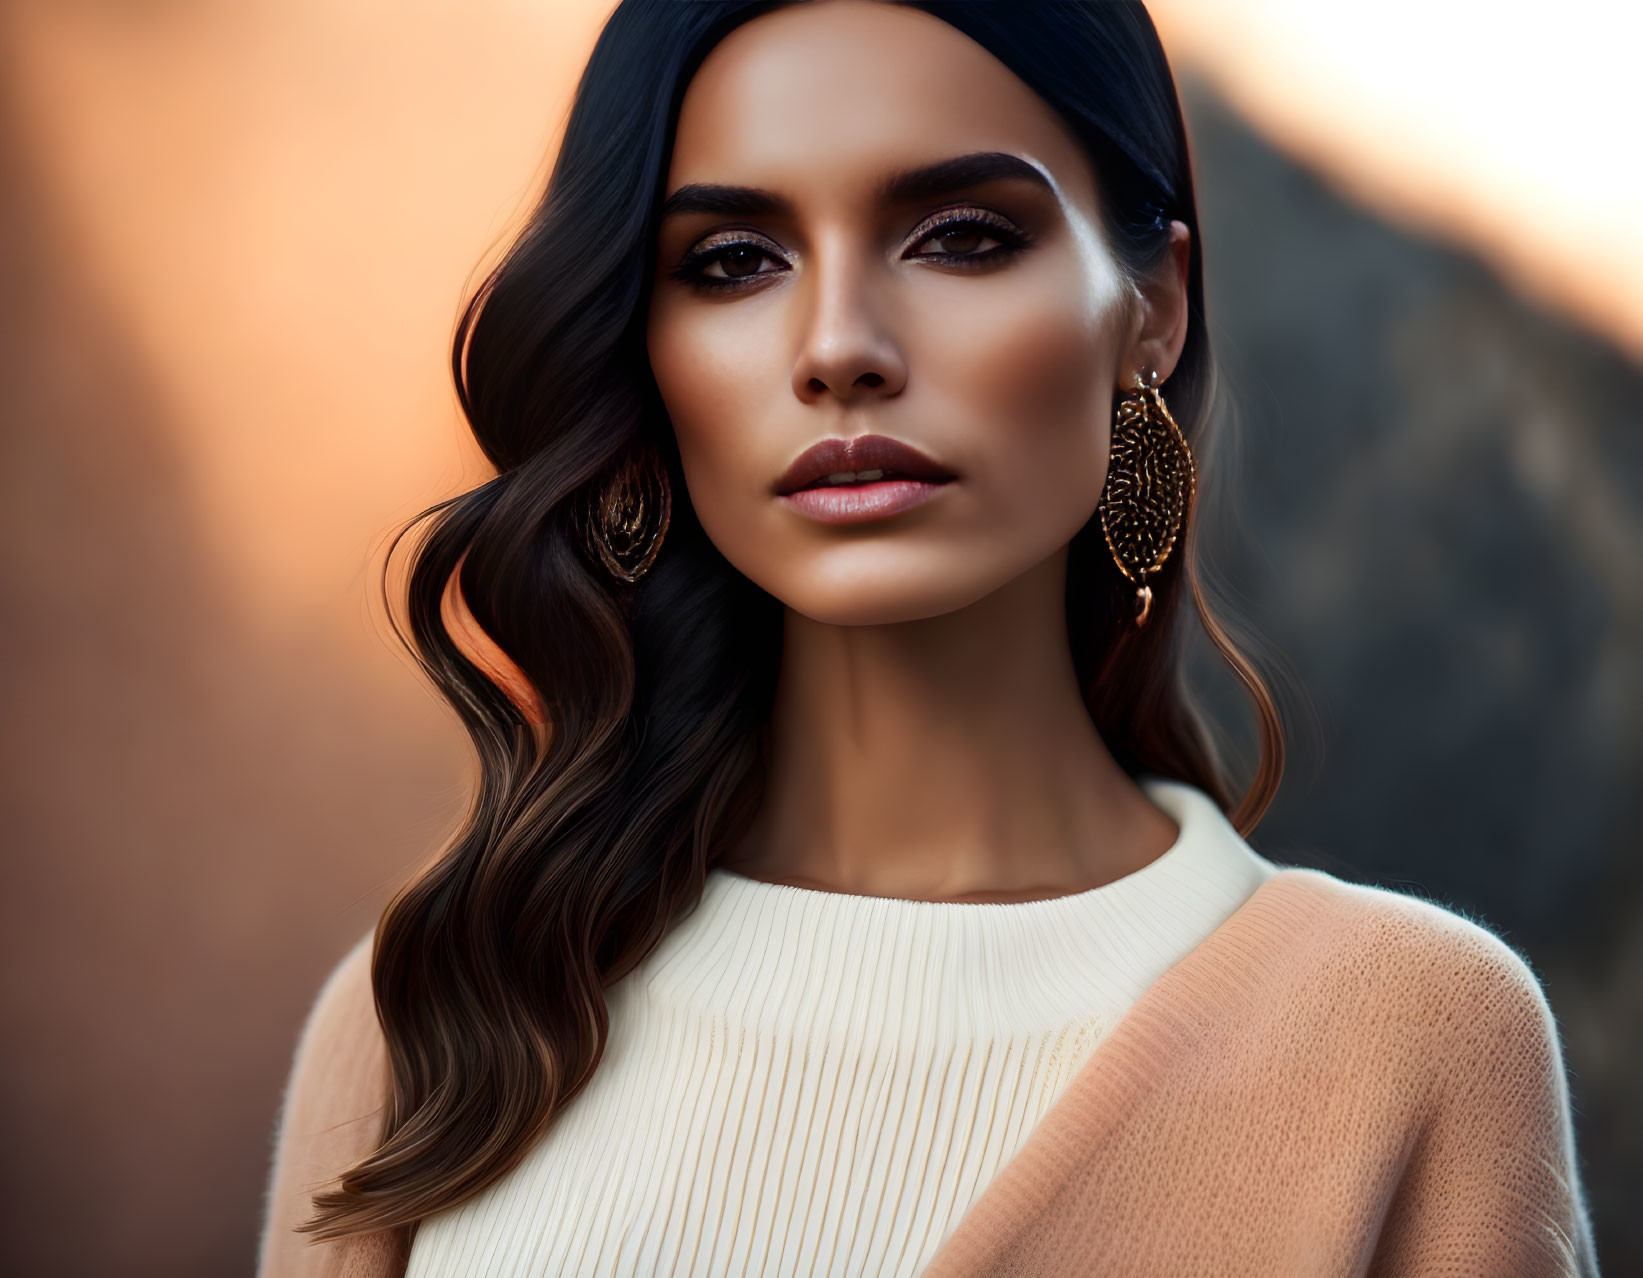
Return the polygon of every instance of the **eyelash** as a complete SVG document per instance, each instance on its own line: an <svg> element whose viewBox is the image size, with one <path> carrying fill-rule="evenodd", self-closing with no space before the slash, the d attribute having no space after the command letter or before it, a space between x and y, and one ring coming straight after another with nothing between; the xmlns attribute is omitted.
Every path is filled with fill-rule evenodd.
<svg viewBox="0 0 1643 1278"><path fill-rule="evenodd" d="M997 261L1019 252L1031 242L1028 236L1001 220L968 213L944 219L932 225L914 242L915 246L958 228L974 227L1001 241L1000 246L980 253L958 254L954 253L920 254L916 257L971 269L974 265ZM710 248L690 253L670 272L672 277L696 288L717 291L735 290L746 287L761 279L781 272L757 272L743 277L725 278L705 276L701 271L730 250L744 247L755 250L765 257L776 257L758 242L749 240L733 240L714 245Z"/></svg>

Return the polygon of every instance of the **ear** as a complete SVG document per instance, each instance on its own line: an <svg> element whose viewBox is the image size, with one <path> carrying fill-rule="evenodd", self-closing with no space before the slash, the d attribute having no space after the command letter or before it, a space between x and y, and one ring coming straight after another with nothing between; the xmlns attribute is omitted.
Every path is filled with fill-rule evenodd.
<svg viewBox="0 0 1643 1278"><path fill-rule="evenodd" d="M1182 222L1174 219L1170 224L1170 241L1165 259L1148 279L1140 282L1140 299L1135 308L1131 341L1119 369L1122 391L1133 386L1133 374L1144 369L1157 371L1160 385L1173 373L1186 340L1188 323L1188 272L1191 249L1191 230Z"/></svg>

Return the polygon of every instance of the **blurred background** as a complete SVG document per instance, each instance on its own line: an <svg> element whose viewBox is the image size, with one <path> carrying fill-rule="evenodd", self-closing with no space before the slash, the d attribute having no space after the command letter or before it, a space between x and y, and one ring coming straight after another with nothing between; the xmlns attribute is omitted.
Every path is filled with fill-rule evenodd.
<svg viewBox="0 0 1643 1278"><path fill-rule="evenodd" d="M610 0L13 0L0 6L0 360L6 464L0 470L5 846L0 912L4 1183L0 1270L29 1276L251 1273L277 1106L300 1024L324 975L461 816L472 766L460 726L390 643L372 590L390 537L405 518L489 474L464 433L447 366L456 311L545 181L571 93ZM1250 841L1267 856L1424 894L1469 913L1524 953L1544 982L1568 1053L1580 1153L1606 1274L1643 1273L1643 812L1643 184L1635 158L1643 20L1634 4L1480 5L1461 0L1345 6L1290 0L1156 0L1151 7L1181 80L1197 166L1212 329L1239 414L1240 449L1223 457L1241 535L1216 563L1313 699L1318 731L1299 735L1280 797ZM1234 720L1248 712L1224 682L1212 694Z"/></svg>

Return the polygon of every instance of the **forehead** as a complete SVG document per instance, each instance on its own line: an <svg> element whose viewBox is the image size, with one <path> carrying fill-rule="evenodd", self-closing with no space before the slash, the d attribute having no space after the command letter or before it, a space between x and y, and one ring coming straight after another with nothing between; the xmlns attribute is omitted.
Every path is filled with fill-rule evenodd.
<svg viewBox="0 0 1643 1278"><path fill-rule="evenodd" d="M944 21L914 8L871 0L807 0L760 16L732 30L706 57L682 97L667 188L695 182L742 183L787 189L802 198L866 194L885 170L968 152L994 150L1025 156L1047 171L1069 201L1092 200L1093 177L1078 141L1052 108L983 47Z"/></svg>

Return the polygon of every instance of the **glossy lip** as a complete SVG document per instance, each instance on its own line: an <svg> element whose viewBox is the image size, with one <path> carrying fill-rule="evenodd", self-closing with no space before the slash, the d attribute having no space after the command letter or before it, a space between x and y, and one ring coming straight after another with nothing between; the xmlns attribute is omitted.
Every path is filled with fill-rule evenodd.
<svg viewBox="0 0 1643 1278"><path fill-rule="evenodd" d="M834 473L882 469L896 474L896 478L877 484L863 485L853 491L897 485L905 479L931 481L918 486L925 488L957 477L914 446L885 436L870 434L849 439L831 438L820 441L803 451L774 484L776 496L790 496L814 482Z"/></svg>
<svg viewBox="0 0 1643 1278"><path fill-rule="evenodd" d="M948 483L908 479L879 481L856 485L807 488L783 495L780 499L811 519L828 524L849 524L885 518L922 504L942 492Z"/></svg>

